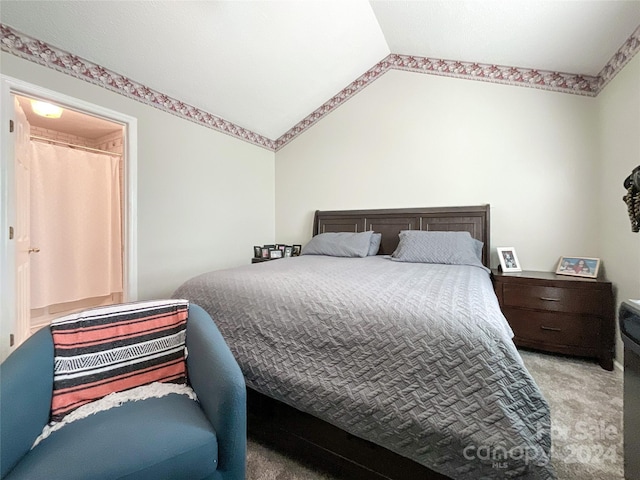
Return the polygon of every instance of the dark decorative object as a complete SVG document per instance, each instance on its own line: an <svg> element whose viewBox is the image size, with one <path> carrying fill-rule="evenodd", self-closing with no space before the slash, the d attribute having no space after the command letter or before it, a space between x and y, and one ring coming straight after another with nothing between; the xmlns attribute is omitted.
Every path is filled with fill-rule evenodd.
<svg viewBox="0 0 640 480"><path fill-rule="evenodd" d="M262 247L260 246L254 246L254 258L261 258L262 256Z"/></svg>
<svg viewBox="0 0 640 480"><path fill-rule="evenodd" d="M293 245L292 248L292 255L294 256L298 256L300 255L302 246L300 245Z"/></svg>
<svg viewBox="0 0 640 480"><path fill-rule="evenodd" d="M623 200L627 205L629 217L630 217L632 232L640 232L640 166L637 166L623 182L624 187L627 191L627 195L623 196Z"/></svg>

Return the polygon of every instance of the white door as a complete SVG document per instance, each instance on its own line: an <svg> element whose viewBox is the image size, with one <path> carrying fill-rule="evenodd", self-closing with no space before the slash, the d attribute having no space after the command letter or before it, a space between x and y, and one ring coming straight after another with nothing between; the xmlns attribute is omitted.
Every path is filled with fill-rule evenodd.
<svg viewBox="0 0 640 480"><path fill-rule="evenodd" d="M15 286L16 292L16 301L15 348L29 337L30 333L30 268L29 255L37 252L37 248L32 248L30 242L30 126L17 100L14 95L15 121L15 156L16 204L16 216L15 235L16 245L15 258L16 280Z"/></svg>
<svg viewBox="0 0 640 480"><path fill-rule="evenodd" d="M29 289L30 285L28 251L38 245L29 245L28 230L25 234L24 226L29 227L28 216L30 192L24 180L30 180L28 158L16 154L17 144L29 139L29 129L23 118L18 122L14 106L15 95L40 98L119 123L126 126L126 161L124 172L125 197L123 201L125 217L124 226L125 289L124 301L135 301L137 297L137 120L133 117L10 77L0 73L0 180L0 361L4 360L9 353L30 334ZM13 131L8 127L13 120ZM17 188L21 188L19 200Z"/></svg>

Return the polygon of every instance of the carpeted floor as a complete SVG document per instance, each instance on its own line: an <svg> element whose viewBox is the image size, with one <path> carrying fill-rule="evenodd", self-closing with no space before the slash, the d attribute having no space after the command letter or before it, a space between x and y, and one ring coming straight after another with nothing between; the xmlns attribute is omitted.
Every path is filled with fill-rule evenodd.
<svg viewBox="0 0 640 480"><path fill-rule="evenodd" d="M546 354L521 351L523 360L550 404L552 420L553 462L560 480L623 480L622 390L623 374L617 369L612 372L605 371L594 362ZM307 469L302 465L259 444L249 441L247 464L247 480L332 480L329 476Z"/></svg>
<svg viewBox="0 0 640 480"><path fill-rule="evenodd" d="M559 480L623 480L623 425L622 421L623 401L623 373L617 369L612 372L605 371L595 363L583 360L522 351L521 354L527 367L550 404L552 420L552 458Z"/></svg>

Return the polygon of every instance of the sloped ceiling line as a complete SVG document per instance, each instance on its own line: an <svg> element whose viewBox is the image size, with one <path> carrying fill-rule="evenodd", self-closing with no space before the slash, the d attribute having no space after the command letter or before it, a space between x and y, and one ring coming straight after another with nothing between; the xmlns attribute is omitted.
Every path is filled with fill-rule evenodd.
<svg viewBox="0 0 640 480"><path fill-rule="evenodd" d="M276 140L275 145L276 152L331 111L343 103L390 69L395 69L420 73L519 86L596 97L606 85L640 50L640 25L632 34L612 57L597 76L582 75L469 62L454 61L407 55L391 54L353 82L339 93L305 118Z"/></svg>
<svg viewBox="0 0 640 480"><path fill-rule="evenodd" d="M599 81L598 89L597 93L599 93L632 58L640 51L640 27L639 25L631 35L612 57L599 73L598 77Z"/></svg>
<svg viewBox="0 0 640 480"><path fill-rule="evenodd" d="M329 113L351 98L385 73L390 69L390 65L388 61L390 55L370 69L309 115L302 120L275 141L275 150L277 151L313 125Z"/></svg>
<svg viewBox="0 0 640 480"><path fill-rule="evenodd" d="M581 75L469 62L446 60L395 54L390 54L289 130L276 140L272 140L214 115L161 93L94 63L47 44L0 23L0 48L4 51L102 87L180 117L272 151L277 151L388 71L394 69L426 74L527 87L595 97L606 85L640 50L640 25L612 57L597 76Z"/></svg>
<svg viewBox="0 0 640 480"><path fill-rule="evenodd" d="M6 25L0 24L0 45L2 50L20 57L102 87L130 98L196 123L270 150L275 150L275 142L270 139L209 113L150 88L126 77L87 60L69 53L17 31Z"/></svg>
<svg viewBox="0 0 640 480"><path fill-rule="evenodd" d="M541 70L519 68L470 62L452 61L425 57L390 54L323 105L309 115L276 140L276 151L280 149L319 120L360 91L389 70L393 69L425 74L528 87L589 96L596 96L598 92L599 77L553 72Z"/></svg>

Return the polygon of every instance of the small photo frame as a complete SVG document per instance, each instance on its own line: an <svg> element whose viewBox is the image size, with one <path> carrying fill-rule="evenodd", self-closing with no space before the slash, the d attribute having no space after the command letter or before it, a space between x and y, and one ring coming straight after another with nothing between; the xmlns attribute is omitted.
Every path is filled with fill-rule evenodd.
<svg viewBox="0 0 640 480"><path fill-rule="evenodd" d="M273 249L269 250L269 258L272 259L282 258L283 256L283 251L279 249Z"/></svg>
<svg viewBox="0 0 640 480"><path fill-rule="evenodd" d="M262 247L260 246L254 246L254 258L261 258L262 256Z"/></svg>
<svg viewBox="0 0 640 480"><path fill-rule="evenodd" d="M302 246L300 245L295 245L295 243L292 247L292 256L299 256L301 253Z"/></svg>
<svg viewBox="0 0 640 480"><path fill-rule="evenodd" d="M291 246L285 246L284 253L284 257L287 258L292 257L293 251L293 247Z"/></svg>
<svg viewBox="0 0 640 480"><path fill-rule="evenodd" d="M556 274L592 278L597 278L598 273L600 266L600 258L574 257L561 256L556 270Z"/></svg>
<svg viewBox="0 0 640 480"><path fill-rule="evenodd" d="M287 245L282 244L278 244L277 247L277 249L281 250L284 253L286 246Z"/></svg>
<svg viewBox="0 0 640 480"><path fill-rule="evenodd" d="M261 257L264 258L270 258L270 249L267 247L262 247L261 250Z"/></svg>
<svg viewBox="0 0 640 480"><path fill-rule="evenodd" d="M507 273L512 272L518 272L522 271L516 252L514 247L497 247L497 251L502 271Z"/></svg>

